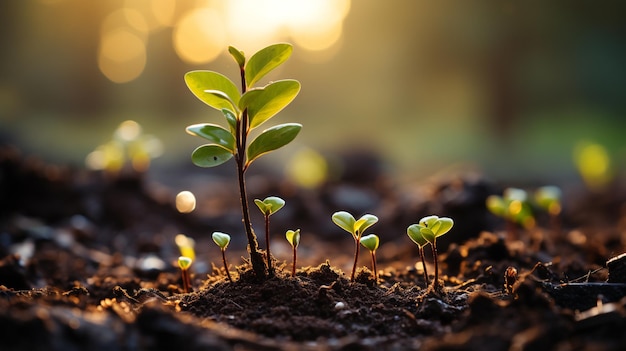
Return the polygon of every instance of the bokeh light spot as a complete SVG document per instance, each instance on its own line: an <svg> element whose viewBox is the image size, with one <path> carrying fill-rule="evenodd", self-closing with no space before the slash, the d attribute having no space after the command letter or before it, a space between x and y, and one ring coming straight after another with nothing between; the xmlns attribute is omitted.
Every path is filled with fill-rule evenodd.
<svg viewBox="0 0 626 351"><path fill-rule="evenodd" d="M174 31L173 37L175 50L180 58L186 62L196 64L209 62L217 57L224 49L226 41L226 35L222 21L218 12L209 8L201 8L192 11L185 15L178 24Z"/></svg>

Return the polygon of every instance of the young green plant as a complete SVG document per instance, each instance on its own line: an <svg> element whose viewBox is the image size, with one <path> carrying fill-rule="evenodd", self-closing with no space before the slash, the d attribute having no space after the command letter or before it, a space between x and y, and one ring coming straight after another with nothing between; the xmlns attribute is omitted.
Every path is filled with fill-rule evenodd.
<svg viewBox="0 0 626 351"><path fill-rule="evenodd" d="M524 189L511 188L504 189L503 196L491 195L486 199L486 206L489 211L505 220L508 234L512 237L518 237L516 225L520 225L526 228L532 228L535 224L535 219L532 213L532 210L528 201L528 194Z"/></svg>
<svg viewBox="0 0 626 351"><path fill-rule="evenodd" d="M372 269L375 281L378 282L378 275L376 261L375 253L379 246L379 237L374 234L370 234L362 237L361 236L360 243L369 250L371 254L372 264Z"/></svg>
<svg viewBox="0 0 626 351"><path fill-rule="evenodd" d="M300 240L300 229L298 229L294 231L289 229L286 233L286 238L287 240L291 245L293 249L293 258L292 273L292 277L295 277L296 273L297 248L299 244Z"/></svg>
<svg viewBox="0 0 626 351"><path fill-rule="evenodd" d="M354 281L358 258L359 253L360 241L364 231L379 220L376 216L369 214L364 215L357 220L349 213L344 211L340 211L332 214L332 221L338 226L351 234L355 242L355 247L354 262L351 277L351 281Z"/></svg>
<svg viewBox="0 0 626 351"><path fill-rule="evenodd" d="M427 269L426 262L425 264L424 248L429 242L425 239L420 230L419 224L411 224L407 229L407 234L414 243L418 245L419 253L423 268L424 278L427 287L430 284Z"/></svg>
<svg viewBox="0 0 626 351"><path fill-rule="evenodd" d="M439 217L435 215L431 215L421 219L419 223L408 227L413 229L409 232L413 233L416 229L430 245L431 243L434 262L434 268L435 272L434 275L433 288L436 292L440 290L440 284L438 274L438 261L436 243L436 239L449 231L452 227L454 223L452 219L445 217ZM408 236L413 240L413 234Z"/></svg>
<svg viewBox="0 0 626 351"><path fill-rule="evenodd" d="M244 227L247 236L250 259L255 275L260 279L266 279L266 266L262 256L257 250L258 243L250 221L245 179L245 174L251 163L263 155L282 147L293 141L303 126L296 123L281 124L262 131L248 144L251 132L262 125L292 102L300 90L300 83L296 80L288 79L274 81L262 87L254 86L264 76L283 63L291 56L292 48L291 44L281 43L265 47L250 57L247 62L243 52L231 46L228 50L238 65L241 80L240 89L227 77L214 71L200 70L188 72L185 76L186 85L196 97L209 106L221 112L227 123L227 128L215 124L207 123L190 125L186 129L189 134L207 139L208 143L200 146L192 152L192 162L201 167L214 167L235 158Z"/></svg>
<svg viewBox="0 0 626 351"><path fill-rule="evenodd" d="M230 235L220 232L213 232L212 237L213 241L220 247L222 255L222 259L225 271L227 275L228 280L232 283L233 282L232 278L228 269L227 261L226 260L225 251L231 239Z"/></svg>
<svg viewBox="0 0 626 351"><path fill-rule="evenodd" d="M552 230L556 233L560 232L561 225L559 218L562 208L561 201L562 193L559 187L555 186L544 186L537 189L534 194L534 199L537 205L548 213L550 219Z"/></svg>
<svg viewBox="0 0 626 351"><path fill-rule="evenodd" d="M178 260L178 264L181 270L182 279L183 285L183 289L184 293L187 293L191 291L191 283L189 269L192 263L192 259L188 257L184 256L180 256Z"/></svg>
<svg viewBox="0 0 626 351"><path fill-rule="evenodd" d="M266 254L268 273L271 276L275 275L271 264L270 243L269 218L272 214L276 213L279 210L285 205L285 201L279 197L271 196L263 200L255 199L254 202L264 216L265 222L265 230L266 244L267 248L266 250Z"/></svg>

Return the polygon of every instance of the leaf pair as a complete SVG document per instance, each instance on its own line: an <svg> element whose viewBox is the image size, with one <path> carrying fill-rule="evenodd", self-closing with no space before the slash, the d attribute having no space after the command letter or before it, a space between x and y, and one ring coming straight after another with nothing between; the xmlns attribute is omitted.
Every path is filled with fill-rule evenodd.
<svg viewBox="0 0 626 351"><path fill-rule="evenodd" d="M422 218L418 224L413 224L407 228L407 234L413 242L415 242L418 246L423 247L429 243L433 244L436 238L448 232L454 224L452 219L450 218L432 215Z"/></svg>
<svg viewBox="0 0 626 351"><path fill-rule="evenodd" d="M365 230L374 224L378 222L378 218L375 216L370 214L366 214L361 217L357 220L349 213L344 211L340 211L332 214L332 221L341 228L345 230L353 235L354 239L358 241Z"/></svg>
<svg viewBox="0 0 626 351"><path fill-rule="evenodd" d="M264 200L255 199L254 201L259 209L265 216L269 216L273 214L279 210L285 205L285 201L278 197L274 196L270 196L265 198Z"/></svg>

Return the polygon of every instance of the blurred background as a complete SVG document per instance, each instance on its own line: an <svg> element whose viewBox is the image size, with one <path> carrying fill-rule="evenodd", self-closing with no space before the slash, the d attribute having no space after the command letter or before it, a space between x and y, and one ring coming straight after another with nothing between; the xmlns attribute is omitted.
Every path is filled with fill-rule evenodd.
<svg viewBox="0 0 626 351"><path fill-rule="evenodd" d="M189 70L204 69L219 71L238 83L237 67L225 49L231 44L249 55L269 44L285 40L295 45L292 58L264 80L291 78L301 80L303 90L293 103L269 123L301 122L305 127L292 145L259 161L278 172L286 172L295 160L317 160L355 149L377 153L394 176L416 179L440 173L471 170L499 180L536 179L544 183L584 178L589 184L606 182L623 172L626 155L625 127L626 95L626 24L622 2L555 1L491 1L261 0L204 1L144 0L83 1L79 0L23 0L0 2L0 141L14 144L49 161L97 167L98 159L91 152L110 141L121 122L132 120L129 139L142 134L154 160L151 169L155 176L172 179L175 172L191 169L190 152L203 141L185 134L186 125L205 122L225 124L220 114L195 98L184 85L183 76Z"/></svg>

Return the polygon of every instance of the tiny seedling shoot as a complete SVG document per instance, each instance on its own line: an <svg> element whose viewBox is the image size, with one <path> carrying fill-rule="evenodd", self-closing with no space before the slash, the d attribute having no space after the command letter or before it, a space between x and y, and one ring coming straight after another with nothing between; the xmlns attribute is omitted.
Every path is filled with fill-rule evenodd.
<svg viewBox="0 0 626 351"><path fill-rule="evenodd" d="M559 216L561 212L562 208L561 201L562 193L559 187L555 186L544 186L537 189L534 194L534 198L537 205L541 208L547 212L550 217L551 224L552 230L556 233L560 232L560 223Z"/></svg>
<svg viewBox="0 0 626 351"><path fill-rule="evenodd" d="M426 241L431 244L434 261L434 268L435 272L434 275L433 288L436 292L440 290L438 275L438 261L436 245L436 241L437 237L441 236L448 232L452 227L454 223L452 219L445 217L439 217L435 215L431 215L423 218L420 221L409 233L409 237L413 239L412 234L417 228ZM413 225L408 228L411 228Z"/></svg>
<svg viewBox="0 0 626 351"><path fill-rule="evenodd" d="M369 214L364 215L357 220L349 213L344 211L340 211L332 214L332 220L336 225L350 233L351 233L355 241L355 254L353 267L351 275L351 281L354 281L358 258L360 244L360 240L364 231L379 220L376 216Z"/></svg>
<svg viewBox="0 0 626 351"><path fill-rule="evenodd" d="M494 195L489 196L486 200L486 206L489 211L505 220L508 234L512 237L516 237L518 236L516 228L517 223L525 228L532 228L535 224L535 220L528 200L528 196L526 191L522 189L512 188L507 188L504 191L502 196Z"/></svg>
<svg viewBox="0 0 626 351"><path fill-rule="evenodd" d="M180 256L178 260L178 264L181 270L182 279L183 285L183 289L184 293L187 293L191 291L191 283L189 269L192 263L192 259L188 257L182 256Z"/></svg>
<svg viewBox="0 0 626 351"><path fill-rule="evenodd" d="M281 124L262 131L249 143L252 137L251 133L290 104L300 91L300 84L297 80L289 79L273 81L263 87L255 86L264 76L285 62L291 55L293 49L290 44L280 43L263 48L247 60L243 52L231 46L228 50L238 66L241 80L240 89L227 77L214 71L200 70L188 72L185 76L185 81L188 87L197 98L209 106L221 112L227 123L226 129L219 125L208 123L190 125L185 129L189 134L207 139L208 143L200 146L193 151L192 160L195 165L202 167L214 167L234 158L237 172L243 221L248 243L251 264L256 277L260 279L266 278L266 266L262 256L257 250L258 243L251 224L245 181L245 174L251 163L263 155L282 147L293 141L302 128L302 124L292 123Z"/></svg>
<svg viewBox="0 0 626 351"><path fill-rule="evenodd" d="M376 260L375 253L379 246L379 237L373 233L368 235L364 236L360 239L360 243L369 250L371 254L372 264L372 269L375 281L378 282L378 273L376 264Z"/></svg>
<svg viewBox="0 0 626 351"><path fill-rule="evenodd" d="M222 255L222 259L225 271L227 275L228 280L232 283L233 282L232 278L228 269L227 261L226 260L225 251L231 239L230 235L220 232L213 232L212 237L213 241L220 247Z"/></svg>
<svg viewBox="0 0 626 351"><path fill-rule="evenodd" d="M418 245L420 258L423 268L424 278L427 286L430 284L424 254L424 248L429 242L425 239L420 230L420 226L417 224L411 224L407 229L407 234L414 243Z"/></svg>
<svg viewBox="0 0 626 351"><path fill-rule="evenodd" d="M298 229L294 231L289 229L286 233L286 238L291 245L293 249L293 258L292 273L292 277L295 277L296 271L297 249L298 246L300 241L300 229Z"/></svg>
<svg viewBox="0 0 626 351"><path fill-rule="evenodd" d="M271 264L270 243L269 220L270 216L275 213L279 210L285 205L285 201L279 197L271 196L262 200L256 199L254 201L255 203L264 216L265 222L265 230L266 244L267 248L266 250L268 274L273 277L274 273Z"/></svg>

